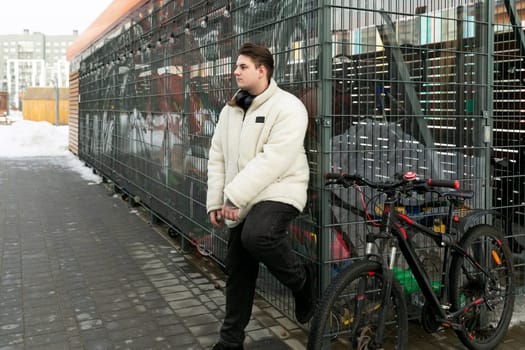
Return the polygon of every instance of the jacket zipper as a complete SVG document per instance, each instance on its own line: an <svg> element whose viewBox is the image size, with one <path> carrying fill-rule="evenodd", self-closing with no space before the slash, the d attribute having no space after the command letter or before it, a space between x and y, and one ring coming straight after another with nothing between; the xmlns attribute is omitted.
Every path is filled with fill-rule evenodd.
<svg viewBox="0 0 525 350"><path fill-rule="evenodd" d="M238 150L238 156L236 164L237 164L237 175L240 171L240 147L241 137L239 137ZM246 116L246 112L243 108L243 115L241 129L241 135L243 130L244 125L244 121Z"/></svg>

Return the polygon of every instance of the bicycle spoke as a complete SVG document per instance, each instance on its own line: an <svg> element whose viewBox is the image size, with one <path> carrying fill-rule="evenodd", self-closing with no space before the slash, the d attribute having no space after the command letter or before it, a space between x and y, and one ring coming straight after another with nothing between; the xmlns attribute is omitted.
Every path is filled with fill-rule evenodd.
<svg viewBox="0 0 525 350"><path fill-rule="evenodd" d="M334 280L335 287L329 295L320 302L320 309L312 323L312 330L320 326L322 331L311 337L316 339L317 345L324 342L331 349L359 349L374 348L375 339L380 312L382 312L382 297L384 278L380 272L376 263L367 264L358 271L351 268L342 272L338 280ZM384 347L392 349L406 341L406 309L402 296L402 292L398 284L392 288L391 302L386 310L387 314L384 332ZM374 271L365 268L369 266L374 267Z"/></svg>
<svg viewBox="0 0 525 350"><path fill-rule="evenodd" d="M468 257L456 257L453 262L451 281L453 282L451 299L455 310L464 310L458 320L463 326L465 330L457 330L457 334L464 344L475 349L488 349L494 347L500 342L506 331L511 318L514 300L514 292L513 271L510 252L507 246L502 243L503 239L500 233L492 227L487 225L480 225L469 231L464 235L461 243Z"/></svg>

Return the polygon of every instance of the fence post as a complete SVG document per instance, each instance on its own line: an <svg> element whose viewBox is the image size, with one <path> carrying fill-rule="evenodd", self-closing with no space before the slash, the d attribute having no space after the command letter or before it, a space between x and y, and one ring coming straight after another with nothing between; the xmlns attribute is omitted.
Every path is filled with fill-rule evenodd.
<svg viewBox="0 0 525 350"><path fill-rule="evenodd" d="M329 0L324 0L320 10L319 31L320 54L319 55L320 79L321 93L317 95L318 101L318 113L316 127L319 128L320 142L320 151L321 157L318 172L317 186L320 194L319 198L321 211L319 241L320 284L321 290L325 290L329 283L331 278L330 267L326 262L331 260L330 251L331 238L330 231L331 211L329 194L324 188L324 179L323 174L330 170L331 162L330 162L332 147L332 70L332 39L331 34L332 20L331 22L332 10Z"/></svg>
<svg viewBox="0 0 525 350"><path fill-rule="evenodd" d="M55 90L55 125L58 126L59 124L59 94L58 81L57 81L54 79L51 80L51 81L54 86Z"/></svg>

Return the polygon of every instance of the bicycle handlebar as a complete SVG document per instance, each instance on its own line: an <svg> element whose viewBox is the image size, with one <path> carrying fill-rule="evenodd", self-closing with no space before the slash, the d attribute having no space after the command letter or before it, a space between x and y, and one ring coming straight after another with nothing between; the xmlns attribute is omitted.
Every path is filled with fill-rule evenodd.
<svg viewBox="0 0 525 350"><path fill-rule="evenodd" d="M448 188L459 189L460 185L458 180L431 179L431 178L424 180L418 178L416 173L412 172L405 172L398 180L391 182L375 182L368 180L357 174L333 173L326 173L325 178L329 180L328 184L341 184L346 187L353 185L351 184L365 185L383 192L396 189L404 186L403 190L414 190L427 191L433 188L441 187Z"/></svg>
<svg viewBox="0 0 525 350"><path fill-rule="evenodd" d="M459 189L460 188L460 184L458 180L446 180L440 179L436 180L436 179L429 178L427 181L427 185L430 187L444 187L448 188Z"/></svg>

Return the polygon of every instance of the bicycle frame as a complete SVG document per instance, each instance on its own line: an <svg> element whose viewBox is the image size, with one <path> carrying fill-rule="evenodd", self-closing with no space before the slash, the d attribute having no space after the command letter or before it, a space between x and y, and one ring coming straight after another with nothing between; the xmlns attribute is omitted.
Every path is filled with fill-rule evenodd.
<svg viewBox="0 0 525 350"><path fill-rule="evenodd" d="M444 234L435 232L429 228L417 222L405 214L398 212L395 208L398 199L389 194L384 204L382 219L382 229L379 234L367 234L367 259L374 255L371 252L375 240L379 238L394 237L397 245L391 245L390 260L388 264L381 264L390 271L385 271L386 276L393 276L392 270L394 266L397 246L399 248L416 280L432 311L439 315L436 319L454 329L462 329L462 325L453 321L459 316L468 312L471 306L484 302L484 298L478 299L460 310L451 313L447 312L448 306L448 282L450 265L448 257L452 253L459 254L473 263L487 278L492 279L488 272L483 269L458 243L459 237L451 233L453 221L453 213L456 208L454 202L450 203L447 217L446 230ZM444 257L441 280L440 298L435 292L421 260L417 255L410 238L407 229L424 235L430 238L440 247L444 248ZM376 341L382 342L378 339L381 335L377 334ZM479 212L475 214L479 216Z"/></svg>

